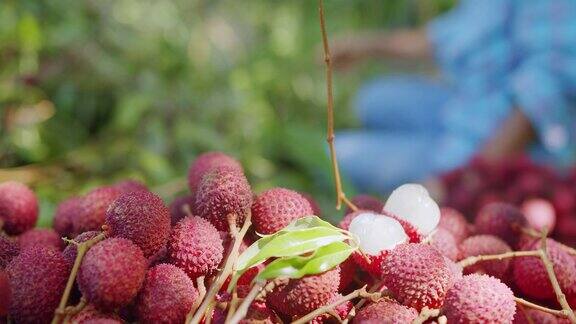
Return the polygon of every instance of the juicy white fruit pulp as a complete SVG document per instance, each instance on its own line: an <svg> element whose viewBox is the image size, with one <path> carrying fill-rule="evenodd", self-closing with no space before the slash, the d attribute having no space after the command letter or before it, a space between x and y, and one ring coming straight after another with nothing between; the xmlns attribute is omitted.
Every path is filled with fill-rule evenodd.
<svg viewBox="0 0 576 324"><path fill-rule="evenodd" d="M361 250L365 253L371 255L377 255L384 250L390 250L399 244L406 243L408 238L401 224L396 220L388 216L367 212L355 217L350 224L349 231L354 235L358 242Z"/></svg>
<svg viewBox="0 0 576 324"><path fill-rule="evenodd" d="M434 200L430 197L428 192L422 185L416 184L404 184L393 191L385 205L384 210L393 214L402 219L407 221L417 228L421 234L426 235L432 232L438 224L440 219L440 209Z"/></svg>

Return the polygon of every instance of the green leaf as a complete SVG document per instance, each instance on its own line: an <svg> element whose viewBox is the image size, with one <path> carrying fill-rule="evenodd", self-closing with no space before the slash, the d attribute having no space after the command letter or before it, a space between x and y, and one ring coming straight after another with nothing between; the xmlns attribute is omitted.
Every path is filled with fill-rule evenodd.
<svg viewBox="0 0 576 324"><path fill-rule="evenodd" d="M333 268L346 260L355 249L344 242L334 242L316 250L314 253L308 256L298 256L286 258L279 258L270 263L257 277L261 279L269 279L281 277L294 278L300 278L304 276L322 273Z"/></svg>
<svg viewBox="0 0 576 324"><path fill-rule="evenodd" d="M323 220L317 216L312 215L297 219L291 222L291 223L277 233L283 233L298 230L319 227L328 228L336 230L341 230L328 222Z"/></svg>

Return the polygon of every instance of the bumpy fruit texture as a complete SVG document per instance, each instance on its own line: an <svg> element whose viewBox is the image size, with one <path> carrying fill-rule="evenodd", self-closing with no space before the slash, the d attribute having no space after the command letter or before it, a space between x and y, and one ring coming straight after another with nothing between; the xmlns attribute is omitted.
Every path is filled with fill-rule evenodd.
<svg viewBox="0 0 576 324"><path fill-rule="evenodd" d="M377 302L368 305L359 310L353 320L353 324L368 324L383 323L394 324L411 323L418 316L418 312L413 308L408 307L387 299L382 299Z"/></svg>
<svg viewBox="0 0 576 324"><path fill-rule="evenodd" d="M515 246L518 239L521 228L526 225L526 220L521 211L511 204L503 203L491 203L486 205L480 210L475 219L476 232L479 234L487 234L496 236L507 242L511 246Z"/></svg>
<svg viewBox="0 0 576 324"><path fill-rule="evenodd" d="M112 237L120 237L128 239L140 247L147 258L159 252L166 244L170 234L171 222L169 211L160 197L148 191L142 190L125 193L119 196L109 208L106 214L106 222L108 235Z"/></svg>
<svg viewBox="0 0 576 324"><path fill-rule="evenodd" d="M119 316L113 313L109 313L100 311L94 305L88 304L90 305L85 306L82 310L71 318L70 322L76 324L83 324L96 322L99 323L115 323L119 324L124 323Z"/></svg>
<svg viewBox="0 0 576 324"><path fill-rule="evenodd" d="M522 204L521 209L527 221L527 225L537 230L537 231L541 231L545 228L550 232L552 232L555 226L556 222L556 213L553 205L549 201L542 199L529 199Z"/></svg>
<svg viewBox="0 0 576 324"><path fill-rule="evenodd" d="M476 235L468 238L460 244L460 250L461 252L460 259L464 259L468 257L482 255L489 255L506 253L512 251L509 245L498 237L491 235ZM482 261L470 266L465 269L465 273L484 273L502 280L507 280L509 271L512 263L512 259L507 258L499 260Z"/></svg>
<svg viewBox="0 0 576 324"><path fill-rule="evenodd" d="M216 228L205 219L195 216L191 216L183 219L175 226L171 234L168 244L168 258L171 263L182 269L193 279L202 276L208 276L214 274L222 260L224 251L223 242Z"/></svg>
<svg viewBox="0 0 576 324"><path fill-rule="evenodd" d="M73 264L76 258L77 254L77 248L76 244L68 244L64 249L62 253L62 254L65 258L71 264ZM82 233L74 238L75 243L81 243L89 240L97 236L97 235L101 233L97 231L90 231Z"/></svg>
<svg viewBox="0 0 576 324"><path fill-rule="evenodd" d="M266 303L260 302L253 302L249 307L246 316L241 320L240 320L239 324L281 324L283 323L277 315ZM221 323L223 323L225 319L223 317Z"/></svg>
<svg viewBox="0 0 576 324"><path fill-rule="evenodd" d="M0 270L4 269L12 259L18 255L20 251L20 249L17 242L10 238L0 233Z"/></svg>
<svg viewBox="0 0 576 324"><path fill-rule="evenodd" d="M316 317L309 322L309 324L321 324L332 323L336 321L338 322L343 321L347 317L351 310L353 306L352 302L348 301L343 303L342 303L334 308L334 312L338 317L340 321L337 321L332 314L325 313ZM327 304L331 304L343 298L342 294L335 294L332 298Z"/></svg>
<svg viewBox="0 0 576 324"><path fill-rule="evenodd" d="M206 172L215 167L226 166L238 171L243 172L243 169L239 162L232 157L221 152L208 152L201 155L192 163L189 169L188 176L188 183L190 191L194 195L200 183L202 178Z"/></svg>
<svg viewBox="0 0 576 324"><path fill-rule="evenodd" d="M410 244L400 245L391 251L384 260L383 265L383 275L384 283L394 294L401 303L407 306L413 307L419 311L424 307L437 308L441 307L446 293L451 284L453 278L453 274L443 257L436 249L428 245L416 244Z"/></svg>
<svg viewBox="0 0 576 324"><path fill-rule="evenodd" d="M469 227L470 225L467 221L465 217L458 211L452 208L446 207L440 208L441 215L438 227L449 231L454 237L457 243L460 243L470 235Z"/></svg>
<svg viewBox="0 0 576 324"><path fill-rule="evenodd" d="M11 262L6 269L8 274L11 294L9 312L10 317L17 323L42 323L53 316L64 290L71 269L68 263L60 253L55 249L43 247L35 247L24 250L15 258Z"/></svg>
<svg viewBox="0 0 576 324"><path fill-rule="evenodd" d="M143 190L147 191L149 189L144 184L138 181L134 180L123 180L113 185L113 187L114 187L122 193L137 191Z"/></svg>
<svg viewBox="0 0 576 324"><path fill-rule="evenodd" d="M55 248L57 250L62 250L64 246L64 242L56 231L52 229L36 228L25 232L18 237L18 241L21 251L31 247L40 246Z"/></svg>
<svg viewBox="0 0 576 324"><path fill-rule="evenodd" d="M166 264L160 264L148 270L145 281L137 298L136 305L139 321L146 323L183 323L194 302L199 296L197 291L191 279L180 269L174 265Z"/></svg>
<svg viewBox="0 0 576 324"><path fill-rule="evenodd" d="M377 213L381 213L384 208L384 203L379 199L373 196L365 194L360 194L353 197L351 201L358 209L369 210ZM348 213L354 212L349 208L347 208L345 214L350 214Z"/></svg>
<svg viewBox="0 0 576 324"><path fill-rule="evenodd" d="M0 184L0 222L4 223L1 229L10 235L18 235L34 227L38 217L38 203L36 195L24 184L14 181L8 181Z"/></svg>
<svg viewBox="0 0 576 324"><path fill-rule="evenodd" d="M101 310L106 311L110 311L129 304L137 294L141 286L145 276L146 266L146 260L140 248L129 240L121 238L109 238L94 245L85 255L79 270L77 280L80 290L89 303L91 303Z"/></svg>
<svg viewBox="0 0 576 324"><path fill-rule="evenodd" d="M471 274L464 277L456 282L446 295L443 309L449 323L487 323L502 324L511 323L514 317L516 307L513 294L510 288L497 279L486 275Z"/></svg>
<svg viewBox="0 0 576 324"><path fill-rule="evenodd" d="M415 226L422 235L429 235L437 226L440 219L440 209L434 200L429 196L428 192L423 186L416 184L405 184L395 189L389 197L384 207L384 210L391 213Z"/></svg>
<svg viewBox="0 0 576 324"><path fill-rule="evenodd" d="M0 318L4 317L8 314L8 310L10 301L10 291L8 275L6 271L4 270L0 270Z"/></svg>
<svg viewBox="0 0 576 324"><path fill-rule="evenodd" d="M193 211L195 215L201 216L209 221L220 231L229 231L228 216L233 214L236 215L237 225L239 227L243 224L245 217L250 210L252 204L253 198L250 186L243 172L228 166L219 166L211 169L205 173L198 185L195 197L195 202Z"/></svg>
<svg viewBox="0 0 576 324"><path fill-rule="evenodd" d="M526 295L538 299L550 299L555 298L555 294L545 268L540 258L536 257L518 257L513 260L513 276L514 282L520 291ZM576 266L575 259L555 241L552 239L547 239L547 253L551 261L561 289L568 294L576 291ZM539 248L540 241L534 241L523 249L526 250L535 250Z"/></svg>
<svg viewBox="0 0 576 324"><path fill-rule="evenodd" d="M451 260L456 260L459 254L459 250L456 241L453 236L450 232L442 228L438 228L434 233L432 237L431 245L437 249L441 254L447 257Z"/></svg>
<svg viewBox="0 0 576 324"><path fill-rule="evenodd" d="M192 216L192 208L194 201L194 196L190 195L186 195L175 198L169 206L170 213L171 217L171 222L172 226L176 225L180 220L188 216Z"/></svg>
<svg viewBox="0 0 576 324"><path fill-rule="evenodd" d="M291 279L288 283L278 286L267 296L267 300L274 309L279 312L289 316L302 316L314 310L327 304L337 293L340 280L340 271L338 267L321 274L308 276L298 279Z"/></svg>
<svg viewBox="0 0 576 324"><path fill-rule="evenodd" d="M80 206L80 214L72 220L74 236L87 231L100 230L105 221L106 212L108 208L118 197L121 192L117 189L110 186L100 187L93 190L83 197Z"/></svg>
<svg viewBox="0 0 576 324"><path fill-rule="evenodd" d="M71 197L61 202L58 206L54 215L53 226L54 230L59 233L63 237L72 237L74 233L73 228L73 220L80 214L81 210L80 208L82 199L81 197Z"/></svg>
<svg viewBox="0 0 576 324"><path fill-rule="evenodd" d="M295 191L283 188L272 188L260 194L255 200L252 206L252 219L256 232L263 234L272 234L282 229L296 219L312 215L314 213L310 204L307 199Z"/></svg>

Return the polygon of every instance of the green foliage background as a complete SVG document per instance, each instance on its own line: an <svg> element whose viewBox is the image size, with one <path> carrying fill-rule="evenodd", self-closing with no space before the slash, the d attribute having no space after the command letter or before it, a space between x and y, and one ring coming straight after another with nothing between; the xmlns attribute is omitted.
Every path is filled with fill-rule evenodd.
<svg viewBox="0 0 576 324"><path fill-rule="evenodd" d="M320 38L316 2L311 0L278 1L122 0L60 0L48 1L26 0L2 0L0 5L0 181L14 179L27 182L37 190L42 202L42 224L48 225L56 203L67 196L85 192L95 186L128 177L139 179L158 191L169 201L183 188L187 167L198 153L210 150L223 150L242 160L256 193L271 186L284 186L312 193L323 206L329 219L333 216L333 191L324 139L325 125L325 86L323 66L319 64L318 46ZM403 27L421 24L450 5L450 0L326 0L328 29L331 37L364 29ZM362 80L386 70L387 66L371 64L349 73L335 75L336 117L337 127L352 127L357 124L349 109L350 99ZM347 191L352 194L354 189L347 185Z"/></svg>

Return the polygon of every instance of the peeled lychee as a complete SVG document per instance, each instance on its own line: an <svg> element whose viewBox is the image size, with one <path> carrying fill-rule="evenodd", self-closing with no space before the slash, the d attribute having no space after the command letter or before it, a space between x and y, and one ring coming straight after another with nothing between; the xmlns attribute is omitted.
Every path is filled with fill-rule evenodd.
<svg viewBox="0 0 576 324"><path fill-rule="evenodd" d="M512 250L508 244L499 238L493 235L476 235L468 238L460 244L460 259L464 259L468 257L482 255L490 255L506 253L512 251ZM478 262L465 268L465 273L468 274L477 272L484 273L502 280L507 280L507 275L511 265L512 259L508 258L500 260L494 260Z"/></svg>
<svg viewBox="0 0 576 324"><path fill-rule="evenodd" d="M26 185L15 181L8 181L0 184L0 228L10 235L18 235L34 227L38 217L38 202L35 193L29 189Z"/></svg>
<svg viewBox="0 0 576 324"><path fill-rule="evenodd" d="M429 196L428 192L423 186L416 184L405 184L394 190L388 199L384 207L384 210L391 213L415 226L422 235L427 235L433 231L439 223L440 217L440 209L434 200Z"/></svg>
<svg viewBox="0 0 576 324"><path fill-rule="evenodd" d="M527 221L528 226L538 231L542 231L545 227L549 232L552 232L554 228L556 221L556 213L553 205L549 201L542 199L529 199L522 204L521 208L524 215Z"/></svg>
<svg viewBox="0 0 576 324"><path fill-rule="evenodd" d="M418 316L418 312L413 308L402 305L394 301L386 299L382 299L377 302L361 308L353 320L353 324L374 324L378 323L387 324L396 324L411 323Z"/></svg>
<svg viewBox="0 0 576 324"><path fill-rule="evenodd" d="M81 209L80 209L82 198L80 197L72 197L68 199L61 202L58 206L54 215L53 228L63 237L72 237L74 233L73 226L73 219L77 217L80 213Z"/></svg>
<svg viewBox="0 0 576 324"><path fill-rule="evenodd" d="M339 268L336 268L320 274L307 276L299 279L291 279L286 284L278 286L267 296L267 300L274 309L288 316L302 316L314 310L327 304L337 293L340 280Z"/></svg>
<svg viewBox="0 0 576 324"><path fill-rule="evenodd" d="M446 292L450 286L453 275L444 258L436 249L428 245L420 244L402 244L393 249L383 261L383 275L384 283L393 293L399 302L407 306L413 307L419 311L426 306L430 308L438 308L442 305Z"/></svg>
<svg viewBox="0 0 576 324"><path fill-rule="evenodd" d="M20 250L18 243L8 237L4 235L0 234L0 270L5 268L11 260L19 254Z"/></svg>
<svg viewBox="0 0 576 324"><path fill-rule="evenodd" d="M183 323L194 302L198 297L198 293L191 279L179 268L170 264L160 264L149 269L142 287L138 295L136 305L139 321L147 323Z"/></svg>
<svg viewBox="0 0 576 324"><path fill-rule="evenodd" d="M520 257L514 258L513 265L513 274L514 282L520 291L528 296L539 299L547 299L554 298L555 294L546 270L540 258L536 256L529 256L527 257ZM575 259L555 241L551 239L547 239L547 254L552 264L561 289L565 292L575 291L576 283L576 268ZM525 250L535 250L539 248L540 241L535 241L522 249Z"/></svg>
<svg viewBox="0 0 576 324"><path fill-rule="evenodd" d="M202 276L209 276L215 273L223 257L223 242L218 232L214 226L205 219L195 216L189 216L180 221L173 229L168 244L168 257L171 263L182 269L193 279Z"/></svg>
<svg viewBox="0 0 576 324"><path fill-rule="evenodd" d="M72 264L74 263L77 255L77 248L76 244L71 243L66 246L62 253L66 260ZM97 236L101 232L97 231L89 231L81 234L75 237L74 240L77 243L81 243L89 240Z"/></svg>
<svg viewBox="0 0 576 324"><path fill-rule="evenodd" d="M221 152L214 151L205 153L197 157L196 159L191 165L188 172L188 184L191 192L194 195L201 180L205 173L211 169L215 167L226 166L238 171L243 172L242 167L239 162L232 157Z"/></svg>
<svg viewBox="0 0 576 324"><path fill-rule="evenodd" d="M105 187L100 187L93 190L83 197L80 206L80 214L72 220L74 234L76 235L87 231L100 230L105 221L106 212L108 208L116 199L120 194L119 190L111 186L103 186Z"/></svg>
<svg viewBox="0 0 576 324"><path fill-rule="evenodd" d="M139 190L125 193L119 196L109 208L106 214L106 222L108 235L112 237L120 237L128 239L140 247L147 258L159 252L166 244L170 234L171 224L171 220L169 212L162 199L153 193L145 190Z"/></svg>
<svg viewBox="0 0 576 324"><path fill-rule="evenodd" d="M74 324L80 324L93 323L95 320L98 323L106 323L119 324L123 323L120 317L113 313L109 313L103 312L99 310L93 305L90 304L86 306L79 312L71 318L70 322Z"/></svg>
<svg viewBox="0 0 576 324"><path fill-rule="evenodd" d="M170 213L171 217L171 223L173 227L177 223L182 219L188 216L191 216L193 203L194 203L194 197L191 195L186 195L175 198L169 206Z"/></svg>
<svg viewBox="0 0 576 324"><path fill-rule="evenodd" d="M443 255L447 257L451 260L456 260L459 254L459 250L456 241L453 236L450 232L442 228L437 228L432 237L431 244L434 247Z"/></svg>
<svg viewBox="0 0 576 324"><path fill-rule="evenodd" d="M242 226L245 217L250 210L252 203L253 197L250 186L243 172L228 166L219 166L211 169L206 172L199 183L197 189L195 196L195 202L193 210L194 214L202 217L208 220L220 231L229 231L228 216L233 214L236 216L237 226Z"/></svg>
<svg viewBox="0 0 576 324"><path fill-rule="evenodd" d="M88 250L83 260L79 270L77 280L80 290L87 301L93 304L98 308L105 311L110 311L129 304L138 292L144 279L147 265L146 260L140 248L129 240L122 238L109 238L98 243Z"/></svg>
<svg viewBox="0 0 576 324"><path fill-rule="evenodd" d="M56 231L52 229L44 228L35 228L25 232L18 237L18 241L21 250L23 250L30 247L39 246L51 247L61 251L64 246L64 242Z"/></svg>
<svg viewBox="0 0 576 324"><path fill-rule="evenodd" d="M460 243L470 235L469 230L469 225L465 217L458 211L452 208L444 207L440 209L441 216L438 227L449 231L454 237L457 243Z"/></svg>
<svg viewBox="0 0 576 324"><path fill-rule="evenodd" d="M479 234L488 234L497 236L507 242L509 245L514 246L518 239L518 237L522 227L526 226L526 220L521 211L511 204L503 203L491 203L486 205L480 210L475 219L476 232Z"/></svg>
<svg viewBox="0 0 576 324"><path fill-rule="evenodd" d="M360 194L353 197L351 201L358 209L367 210L373 211L377 213L381 213L384 207L384 203L379 199L373 196L365 194ZM351 208L347 208L345 213L348 214L352 212Z"/></svg>
<svg viewBox="0 0 576 324"><path fill-rule="evenodd" d="M252 211L252 219L256 232L263 234L272 234L280 230L292 222L293 220L307 216L313 215L313 211L307 199L295 191L283 188L272 188L262 193L255 199L251 209Z"/></svg>
<svg viewBox="0 0 576 324"><path fill-rule="evenodd" d="M11 262L6 269L8 274L11 294L11 300L9 310L10 317L17 323L41 323L53 317L54 311L57 307L64 291L69 274L71 268L60 252L54 249L39 246L30 248L23 251L15 258Z"/></svg>
<svg viewBox="0 0 576 324"><path fill-rule="evenodd" d="M446 296L443 309L449 323L485 323L504 324L511 323L514 317L516 305L514 300L514 296L510 288L497 279L486 275L471 274L463 277L454 284L449 290Z"/></svg>

